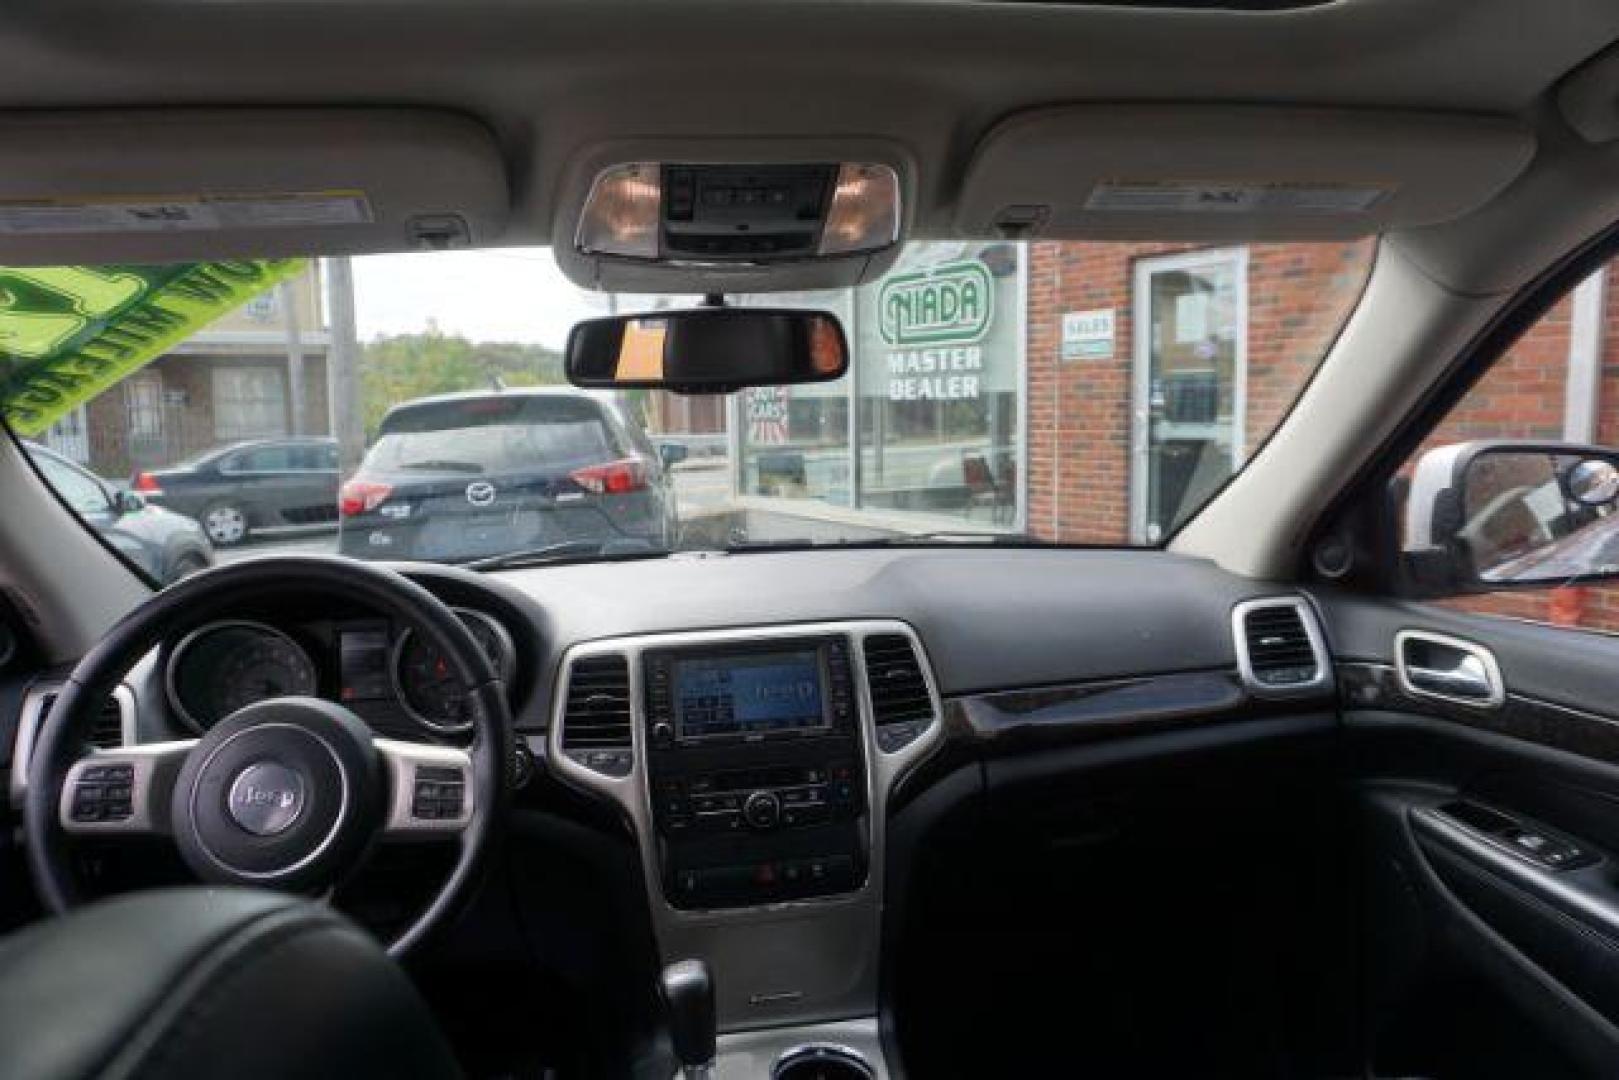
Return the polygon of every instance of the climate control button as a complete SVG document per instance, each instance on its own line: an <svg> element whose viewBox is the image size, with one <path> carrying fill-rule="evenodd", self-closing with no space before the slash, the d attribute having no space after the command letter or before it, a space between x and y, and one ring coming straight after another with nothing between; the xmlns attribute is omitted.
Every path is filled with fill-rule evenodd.
<svg viewBox="0 0 1619 1080"><path fill-rule="evenodd" d="M756 791L748 796L743 806L743 817L750 826L757 829L772 829L779 823L781 815L781 806L779 798L775 793L767 791Z"/></svg>

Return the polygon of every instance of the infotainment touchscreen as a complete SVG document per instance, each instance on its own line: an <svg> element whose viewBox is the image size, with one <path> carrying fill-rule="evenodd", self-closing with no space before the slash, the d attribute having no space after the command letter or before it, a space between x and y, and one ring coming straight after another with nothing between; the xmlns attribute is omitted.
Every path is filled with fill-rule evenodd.
<svg viewBox="0 0 1619 1080"><path fill-rule="evenodd" d="M674 709L678 738L686 739L722 736L770 735L819 729L828 726L819 653L813 649L677 659L673 665Z"/></svg>

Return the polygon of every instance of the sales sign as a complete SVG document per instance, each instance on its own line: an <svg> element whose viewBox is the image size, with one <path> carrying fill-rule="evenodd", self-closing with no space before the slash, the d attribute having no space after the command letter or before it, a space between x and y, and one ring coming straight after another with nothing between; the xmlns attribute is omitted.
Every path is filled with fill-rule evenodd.
<svg viewBox="0 0 1619 1080"><path fill-rule="evenodd" d="M1115 312L1111 308L1064 313L1061 317L1061 360L1090 359L1111 359L1115 353Z"/></svg>

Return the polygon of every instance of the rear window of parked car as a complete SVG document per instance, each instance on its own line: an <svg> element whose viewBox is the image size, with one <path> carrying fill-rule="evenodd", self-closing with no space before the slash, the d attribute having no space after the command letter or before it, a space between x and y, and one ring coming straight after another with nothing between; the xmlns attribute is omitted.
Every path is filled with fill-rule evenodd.
<svg viewBox="0 0 1619 1080"><path fill-rule="evenodd" d="M474 399L421 406L398 412L384 422L382 434L366 460L369 468L401 470L488 472L558 465L600 463L624 456L626 451L607 424L599 404L582 400L513 397L506 399Z"/></svg>

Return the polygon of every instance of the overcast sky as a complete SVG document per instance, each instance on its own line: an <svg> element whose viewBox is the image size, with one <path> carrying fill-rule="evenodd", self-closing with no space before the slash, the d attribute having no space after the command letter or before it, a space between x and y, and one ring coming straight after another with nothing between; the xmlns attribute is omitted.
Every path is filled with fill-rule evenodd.
<svg viewBox="0 0 1619 1080"><path fill-rule="evenodd" d="M432 319L443 333L463 335L471 340L539 343L560 349L571 326L579 320L607 313L605 296L576 288L561 274L548 248L368 256L353 260L358 331L362 341L382 335L422 332Z"/></svg>

